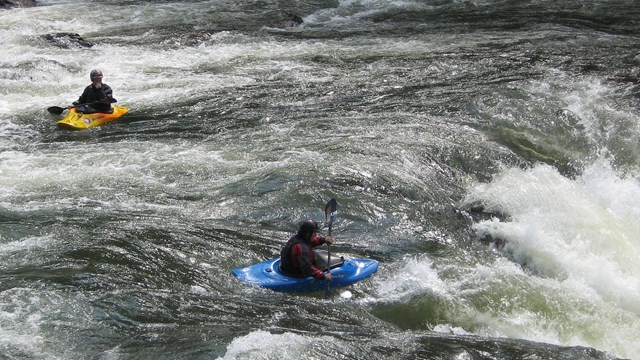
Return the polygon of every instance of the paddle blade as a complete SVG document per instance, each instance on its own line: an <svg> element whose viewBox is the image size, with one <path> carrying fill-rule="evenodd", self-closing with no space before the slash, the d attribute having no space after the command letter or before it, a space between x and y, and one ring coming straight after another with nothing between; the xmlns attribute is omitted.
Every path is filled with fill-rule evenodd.
<svg viewBox="0 0 640 360"><path fill-rule="evenodd" d="M52 106L48 108L47 107L47 111L52 114L57 115L61 115L66 108L64 108L56 106Z"/></svg>
<svg viewBox="0 0 640 360"><path fill-rule="evenodd" d="M332 199L326 204L325 209L325 223L326 225L328 219L328 222L329 226L331 226L335 219L337 215L337 202L335 199Z"/></svg>
<svg viewBox="0 0 640 360"><path fill-rule="evenodd" d="M337 214L337 201L334 199L332 199L326 204L325 209L325 221L326 223L328 218L330 223L332 223L335 218Z"/></svg>

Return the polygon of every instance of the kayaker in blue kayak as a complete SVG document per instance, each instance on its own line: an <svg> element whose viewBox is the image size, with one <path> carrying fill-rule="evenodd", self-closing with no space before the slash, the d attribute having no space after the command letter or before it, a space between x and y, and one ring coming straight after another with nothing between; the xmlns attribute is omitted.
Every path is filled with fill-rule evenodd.
<svg viewBox="0 0 640 360"><path fill-rule="evenodd" d="M86 114L97 113L112 113L113 111L111 104L117 102L113 97L113 93L110 86L102 82L103 75L101 70L95 69L90 72L90 77L92 84L86 87L78 100L67 108L70 109L75 107L77 112Z"/></svg>
<svg viewBox="0 0 640 360"><path fill-rule="evenodd" d="M306 220L301 224L297 234L290 238L281 251L281 258L280 269L285 275L296 277L304 277L313 276L319 279L331 280L332 277L330 273L325 273L320 269L315 266L315 257L313 252L313 248L326 243L331 245L333 241L333 236L321 237L317 235L318 224L313 220Z"/></svg>

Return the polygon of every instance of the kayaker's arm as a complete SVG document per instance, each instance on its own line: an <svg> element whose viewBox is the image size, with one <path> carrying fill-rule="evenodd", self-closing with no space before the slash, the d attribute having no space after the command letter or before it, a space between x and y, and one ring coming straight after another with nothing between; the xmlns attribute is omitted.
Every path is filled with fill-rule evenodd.
<svg viewBox="0 0 640 360"><path fill-rule="evenodd" d="M98 89L98 94L97 98L99 99L97 102L105 104L109 104L117 102L118 101L113 98L113 93L112 88L105 84L100 84L100 87L96 86L97 91Z"/></svg>
<svg viewBox="0 0 640 360"><path fill-rule="evenodd" d="M298 259L298 266L301 271L303 276L312 276L319 279L331 279L331 274L327 273L326 274L320 269L313 265L313 261L308 252L299 244L299 245L292 247L292 257Z"/></svg>
<svg viewBox="0 0 640 360"><path fill-rule="evenodd" d="M325 244L331 245L333 242L333 237L330 235L326 237L315 236L317 237L311 239L311 244L310 244L312 248L318 246ZM312 265L310 266L313 270L313 276L319 279L331 280L332 276L329 271L325 272Z"/></svg>
<svg viewBox="0 0 640 360"><path fill-rule="evenodd" d="M311 239L311 247L315 247L318 246L325 244L325 243L331 245L333 242L333 238L330 234L329 236L325 237L316 236L315 238Z"/></svg>

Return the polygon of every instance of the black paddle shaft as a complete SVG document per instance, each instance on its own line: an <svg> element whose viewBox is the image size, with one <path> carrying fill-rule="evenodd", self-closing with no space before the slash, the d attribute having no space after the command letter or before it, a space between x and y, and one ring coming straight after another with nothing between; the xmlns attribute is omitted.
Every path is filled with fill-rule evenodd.
<svg viewBox="0 0 640 360"><path fill-rule="evenodd" d="M329 218L328 229L328 236L331 236L332 225L337 215L337 201L333 198L325 205L325 225ZM331 264L331 248L329 244L327 244L327 266L326 271L330 274ZM330 281L326 281L325 298L332 298L332 294L330 290Z"/></svg>

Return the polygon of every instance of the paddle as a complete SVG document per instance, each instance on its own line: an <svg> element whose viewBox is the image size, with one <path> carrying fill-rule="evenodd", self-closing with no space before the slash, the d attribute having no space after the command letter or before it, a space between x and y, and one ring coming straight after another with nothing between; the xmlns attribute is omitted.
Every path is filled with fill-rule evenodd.
<svg viewBox="0 0 640 360"><path fill-rule="evenodd" d="M337 201L333 198L326 204L325 209L325 225L327 222L327 218L329 219L328 228L328 236L331 236L332 225L337 215ZM327 272L330 272L331 264L331 249L329 244L327 244L328 251L327 260ZM330 281L327 281L326 284L325 297L328 298L331 296L330 289L329 290Z"/></svg>
<svg viewBox="0 0 640 360"><path fill-rule="evenodd" d="M60 115L68 108L65 108L57 106L52 106L48 108L47 107L47 111L52 114L56 115Z"/></svg>

